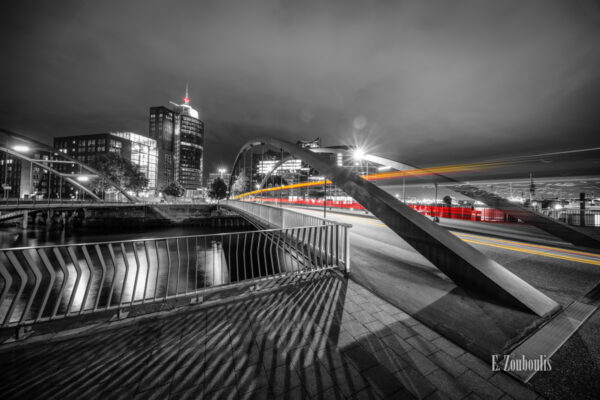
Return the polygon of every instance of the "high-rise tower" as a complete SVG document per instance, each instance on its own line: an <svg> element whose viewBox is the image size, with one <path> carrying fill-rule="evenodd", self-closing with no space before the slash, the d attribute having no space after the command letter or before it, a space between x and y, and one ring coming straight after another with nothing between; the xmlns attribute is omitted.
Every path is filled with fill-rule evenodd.
<svg viewBox="0 0 600 400"><path fill-rule="evenodd" d="M185 188L190 191L200 188L202 184L203 169L204 123L199 117L198 111L191 107L189 93L186 85L186 93L182 104L171 102L174 106L173 110L163 107L151 107L150 112L150 129L149 136L157 141L159 150L158 187L163 188L173 181L177 181Z"/></svg>

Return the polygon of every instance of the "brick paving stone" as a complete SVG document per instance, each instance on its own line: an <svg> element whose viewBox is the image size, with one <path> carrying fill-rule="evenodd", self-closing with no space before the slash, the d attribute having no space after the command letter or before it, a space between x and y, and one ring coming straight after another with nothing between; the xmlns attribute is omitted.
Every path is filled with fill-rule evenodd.
<svg viewBox="0 0 600 400"><path fill-rule="evenodd" d="M382 310L380 306L372 302L367 301L367 302L361 304L361 306L366 313L371 314L372 314L383 311L384 312L389 312L386 310Z"/></svg>
<svg viewBox="0 0 600 400"><path fill-rule="evenodd" d="M376 358L379 363L386 367L389 371L393 373L405 368L409 365L402 356L399 356L396 352L391 349L386 347L377 352L373 353L374 357Z"/></svg>
<svg viewBox="0 0 600 400"><path fill-rule="evenodd" d="M436 346L419 335L409 338L405 340L416 349L422 353L428 356L439 350Z"/></svg>
<svg viewBox="0 0 600 400"><path fill-rule="evenodd" d="M458 382L455 377L442 370L438 369L429 374L427 378L432 385L434 385L438 392L440 392L450 399L455 400L459 400L464 398L469 394L470 390Z"/></svg>
<svg viewBox="0 0 600 400"><path fill-rule="evenodd" d="M491 400L498 399L505 393L478 375L471 371L467 371L459 377L457 379L461 384L468 388L483 399L489 399Z"/></svg>
<svg viewBox="0 0 600 400"><path fill-rule="evenodd" d="M385 343L380 340L376 335L371 334L367 335L358 340L359 344L365 348L369 352L374 353L386 347Z"/></svg>
<svg viewBox="0 0 600 400"><path fill-rule="evenodd" d="M275 399L275 397L268 387L262 387L253 391L248 391L238 392L238 400L268 400ZM200 399L203 397L197 397L194 399ZM173 397L170 399L174 400L177 398Z"/></svg>
<svg viewBox="0 0 600 400"><path fill-rule="evenodd" d="M439 391L435 391L426 397L425 400L449 400L450 398L441 392Z"/></svg>
<svg viewBox="0 0 600 400"><path fill-rule="evenodd" d="M206 398L212 400L237 400L238 396L235 387L227 387L208 393L204 391L204 396L200 397L188 397L189 400L201 398Z"/></svg>
<svg viewBox="0 0 600 400"><path fill-rule="evenodd" d="M426 326L422 324L417 324L412 327L412 329L413 329L419 333L419 335L430 341L434 340L440 337L440 335L431 329Z"/></svg>
<svg viewBox="0 0 600 400"><path fill-rule="evenodd" d="M318 360L317 355L313 349L307 346L305 347L298 347L291 350L287 355L286 363L294 368L302 369L308 367L313 364Z"/></svg>
<svg viewBox="0 0 600 400"><path fill-rule="evenodd" d="M497 387L511 396L517 399L521 400L534 400L539 396L536 392L513 378L501 372L496 372L488 381L493 384Z"/></svg>
<svg viewBox="0 0 600 400"><path fill-rule="evenodd" d="M379 400L383 398L373 389L374 388L368 387L348 398L351 400ZM399 399L404 399L404 397L399 397Z"/></svg>
<svg viewBox="0 0 600 400"><path fill-rule="evenodd" d="M345 364L330 372L334 382L343 394L348 397L366 388L369 384L356 368L350 364Z"/></svg>
<svg viewBox="0 0 600 400"><path fill-rule="evenodd" d="M376 319L385 324L392 324L396 322L398 322L398 320L391 315L385 312L381 311L374 314L373 315Z"/></svg>
<svg viewBox="0 0 600 400"><path fill-rule="evenodd" d="M386 325L377 320L365 324L365 325L369 331L370 331L378 336L384 336L388 335L392 333L391 329L388 329ZM386 333L383 332L388 332Z"/></svg>
<svg viewBox="0 0 600 400"><path fill-rule="evenodd" d="M487 364L475 356L469 353L465 353L460 356L456 359L468 368L476 373L485 379L490 379L495 373L491 370L491 364Z"/></svg>
<svg viewBox="0 0 600 400"><path fill-rule="evenodd" d="M378 364L377 359L373 355L368 352L361 346L357 344L357 345L343 349L342 351L344 358L350 361L361 371L366 370Z"/></svg>
<svg viewBox="0 0 600 400"><path fill-rule="evenodd" d="M290 368L287 366L280 366L278 368L268 372L267 376L270 388L274 395L278 397L288 392L297 387L301 386L302 382L298 373L295 369Z"/></svg>
<svg viewBox="0 0 600 400"><path fill-rule="evenodd" d="M437 390L429 381L426 377L412 367L408 367L394 373L394 375L412 395L418 398L424 398Z"/></svg>
<svg viewBox="0 0 600 400"><path fill-rule="evenodd" d="M433 399L456 398L498 398L537 399L538 394L505 374L493 374L489 364L468 353L356 283L330 275L267 295L261 294L225 305L216 304L147 320L119 322L117 327L23 348L0 354L0 373L11 385L0 384L3 398L62 398L69 399L142 398L187 399L240 398L244 399L311 398L401 399L413 397Z"/></svg>
<svg viewBox="0 0 600 400"><path fill-rule="evenodd" d="M235 383L238 394L243 393L256 391L264 387L269 387L269 382L268 377L263 367L259 363L246 368L235 373ZM233 370L229 372L233 374Z"/></svg>
<svg viewBox="0 0 600 400"><path fill-rule="evenodd" d="M358 344L356 338L346 330L341 330L337 336L337 340L335 344L339 347L342 348L353 346Z"/></svg>
<svg viewBox="0 0 600 400"><path fill-rule="evenodd" d="M376 321L378 320L374 317L373 312L367 311L361 311L353 313L354 318L362 324L367 324L367 323Z"/></svg>
<svg viewBox="0 0 600 400"><path fill-rule="evenodd" d="M515 400L515 399L507 394L505 394L499 399L502 400ZM539 399L543 399L540 397L536 398Z"/></svg>
<svg viewBox="0 0 600 400"><path fill-rule="evenodd" d="M430 360L439 367L451 375L457 377L464 373L468 368L449 355L443 351L440 350L429 356Z"/></svg>
<svg viewBox="0 0 600 400"><path fill-rule="evenodd" d="M413 346L409 343L400 337L399 338L396 334L384 337L382 340L386 345L388 347L395 351L397 354L401 355L409 351L413 350Z"/></svg>
<svg viewBox="0 0 600 400"><path fill-rule="evenodd" d="M203 383L204 379L204 369L202 365L196 364L191 364L184 368L175 371L171 384L171 392L177 392L184 391L190 388L198 385Z"/></svg>
<svg viewBox="0 0 600 400"><path fill-rule="evenodd" d="M404 339L407 339L416 335L419 333L412 328L400 322L397 322L389 326L392 331L397 335Z"/></svg>
<svg viewBox="0 0 600 400"><path fill-rule="evenodd" d="M210 393L214 391L218 391L224 388L229 387L233 387L236 385L237 379L236 375L232 369L226 367L222 368L217 366L217 367L210 369L205 370L203 377L204 391L206 393Z"/></svg>
<svg viewBox="0 0 600 400"><path fill-rule="evenodd" d="M319 360L323 365L326 369L331 371L336 369L346 364L346 360L338 350L329 346L325 346L318 354Z"/></svg>
<svg viewBox="0 0 600 400"><path fill-rule="evenodd" d="M440 337L433 340L432 343L433 344L451 356L451 357L456 358L465 353L465 351L460 347L444 337Z"/></svg>
<svg viewBox="0 0 600 400"><path fill-rule="evenodd" d="M379 364L365 371L362 371L362 374L369 383L382 397L386 398L404 389L404 385L390 372L385 368Z"/></svg>
<svg viewBox="0 0 600 400"><path fill-rule="evenodd" d="M346 330L347 331L355 338L359 338L367 334L370 334L370 331L361 323L357 321L353 321L351 322L342 324L342 329Z"/></svg>
<svg viewBox="0 0 600 400"><path fill-rule="evenodd" d="M407 314L406 315L406 316L397 318L401 321L401 322L409 326L414 326L422 323L419 322L419 321L412 317Z"/></svg>
<svg viewBox="0 0 600 400"><path fill-rule="evenodd" d="M267 371L274 369L287 363L287 356L280 350L274 347L261 351L261 361L263 365Z"/></svg>
<svg viewBox="0 0 600 400"><path fill-rule="evenodd" d="M481 400L481 397L476 394L473 392L469 393L463 400ZM501 400L503 398L502 396Z"/></svg>
<svg viewBox="0 0 600 400"><path fill-rule="evenodd" d="M158 387L154 387L145 391L137 393L133 399L136 400L161 400L167 398L169 395L169 384L165 384Z"/></svg>
<svg viewBox="0 0 600 400"><path fill-rule="evenodd" d="M432 361L417 350L412 350L409 352L402 356L410 366L420 372L421 374L426 375L439 368L438 366L432 362Z"/></svg>
<svg viewBox="0 0 600 400"><path fill-rule="evenodd" d="M335 384L329 373L323 367L319 367L319 363L299 371L300 380L301 380L304 388L308 394L312 397L329 389Z"/></svg>
<svg viewBox="0 0 600 400"><path fill-rule="evenodd" d="M345 400L346 398L340 390L340 389L335 386L332 387L322 392L320 392L312 396L311 395L311 399L318 400Z"/></svg>

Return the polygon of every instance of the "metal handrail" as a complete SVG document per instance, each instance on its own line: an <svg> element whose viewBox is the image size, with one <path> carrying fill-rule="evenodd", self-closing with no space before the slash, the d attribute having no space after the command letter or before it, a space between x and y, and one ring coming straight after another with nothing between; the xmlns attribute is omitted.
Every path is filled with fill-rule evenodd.
<svg viewBox="0 0 600 400"><path fill-rule="evenodd" d="M117 241L23 247L0 249L0 276L3 282L0 292L0 328L17 327L79 315L103 311L125 309L135 305L162 301L182 297L199 297L209 290L294 274L330 269L349 271L350 254L348 226L333 224L253 231Z"/></svg>
<svg viewBox="0 0 600 400"><path fill-rule="evenodd" d="M92 242L59 244L35 246L29 246L9 248L0 248L0 251L8 251L19 250L38 249L46 248L65 247L74 246L78 245L85 246L109 244L131 243L136 242L159 240L176 239L195 238L210 237L223 236L248 233L248 231L240 231L238 232L232 232L196 235L173 236L145 238L141 239L132 239L112 241ZM273 231L281 231L281 228L277 228L273 229L268 229L260 230L260 232L267 233ZM306 226L306 228L319 227L323 225L315 225L313 226Z"/></svg>
<svg viewBox="0 0 600 400"><path fill-rule="evenodd" d="M258 204L253 202L232 200L228 200L223 203L229 207L237 211L241 211L249 213L254 217L272 224L278 222L265 219L262 211L267 210L276 214L280 214L282 223L286 221L286 215L295 218L299 221L299 226L315 226L314 221L318 221L325 225L330 224L343 226L347 228L352 228L351 224L336 221L302 213L284 208L270 205ZM281 228L286 226L277 225Z"/></svg>

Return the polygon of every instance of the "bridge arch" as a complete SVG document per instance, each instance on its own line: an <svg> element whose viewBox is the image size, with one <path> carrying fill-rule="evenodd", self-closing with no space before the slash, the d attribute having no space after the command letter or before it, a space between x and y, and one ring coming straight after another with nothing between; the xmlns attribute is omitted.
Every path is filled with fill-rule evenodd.
<svg viewBox="0 0 600 400"><path fill-rule="evenodd" d="M575 245L594 248L600 248L600 241L591 236L568 225L509 200L496 194L489 192L471 184L467 184L437 172L431 171L431 175L435 176L445 187L464 196L481 202L491 207L501 210L514 217ZM428 168L420 169L414 166L371 154L364 154L363 159L401 171L419 170L428 172ZM351 149L339 146L335 148L312 148L309 150L315 153L331 152L350 153ZM270 171L266 174L257 190L261 189L275 170L281 165L294 156L289 155L282 161L278 161ZM415 175L416 179L421 176Z"/></svg>
<svg viewBox="0 0 600 400"><path fill-rule="evenodd" d="M75 179L78 175L62 173L49 165L52 164L67 163L78 165L83 172L84 169L88 173L79 175L93 175L105 180L125 197L130 202L136 202L137 200L126 192L125 189L111 181L108 177L91 167L47 145L27 137L5 129L0 128L0 152L10 155L23 161L29 162L35 165L47 170L54 175L58 176L89 195L96 201L104 201L93 192ZM49 160L37 159L29 157L25 153L15 150L14 147L19 146L26 146L31 150L40 150L48 153L57 159Z"/></svg>
<svg viewBox="0 0 600 400"><path fill-rule="evenodd" d="M357 176L350 171L328 163L310 151L299 147L289 142L270 137L259 137L244 144L236 156L231 170L230 187L240 159L246 151L256 146L262 145L286 152L311 166L367 209L458 285L490 295L497 299L523 308L540 316L550 314L559 308L558 304L532 286L474 248L431 221L374 184Z"/></svg>

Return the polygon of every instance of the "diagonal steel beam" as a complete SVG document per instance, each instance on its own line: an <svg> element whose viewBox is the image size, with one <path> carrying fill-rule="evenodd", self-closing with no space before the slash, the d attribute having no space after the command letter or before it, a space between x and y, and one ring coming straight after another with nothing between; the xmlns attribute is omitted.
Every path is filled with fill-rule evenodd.
<svg viewBox="0 0 600 400"><path fill-rule="evenodd" d="M551 314L560 307L557 303L495 261L488 257L401 202L382 189L347 170L328 163L309 151L298 147L291 143L270 137L262 137L247 142L241 149L234 162L232 171L234 171L241 156L248 149L257 145L264 145L283 150L300 159L316 169L377 217L458 285L473 290L484 293L494 298L523 308L540 316Z"/></svg>

